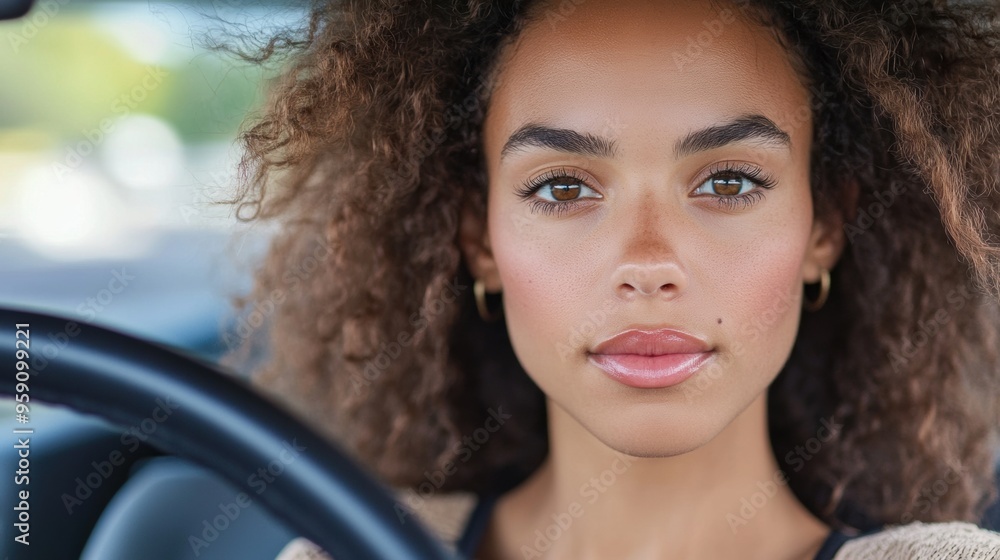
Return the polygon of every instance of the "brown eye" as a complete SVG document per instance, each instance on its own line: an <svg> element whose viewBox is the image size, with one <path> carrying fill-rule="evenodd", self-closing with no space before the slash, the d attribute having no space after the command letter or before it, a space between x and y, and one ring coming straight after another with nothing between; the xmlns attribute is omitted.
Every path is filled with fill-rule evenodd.
<svg viewBox="0 0 1000 560"><path fill-rule="evenodd" d="M516 193L523 200L527 202L532 212L538 212L549 215L561 215L583 203L587 198L602 199L602 195L589 186L587 180L575 176L570 172L560 169L554 169L524 184Z"/></svg>
<svg viewBox="0 0 1000 560"><path fill-rule="evenodd" d="M524 198L537 192L537 196L543 200L553 204L572 204L587 198L599 199L604 197L585 184L583 180L570 176L559 175L548 179L542 179L532 187L521 193Z"/></svg>
<svg viewBox="0 0 1000 560"><path fill-rule="evenodd" d="M572 178L560 178L550 183L552 196L557 201L571 201L579 197L581 190L580 184L574 184Z"/></svg>
<svg viewBox="0 0 1000 560"><path fill-rule="evenodd" d="M745 179L741 177L733 175L723 175L711 179L712 183L712 189L717 195L732 196L739 195L744 185Z"/></svg>
<svg viewBox="0 0 1000 560"><path fill-rule="evenodd" d="M771 189L777 185L777 181L764 173L759 167L750 164L726 162L713 167L710 174L692 194L700 195L725 210L745 209L751 207L764 197L764 191Z"/></svg>
<svg viewBox="0 0 1000 560"><path fill-rule="evenodd" d="M759 183L745 173L725 170L716 173L704 181L695 192L698 194L703 194L718 198L732 198L744 195L752 191ZM762 184L762 188L766 188Z"/></svg>

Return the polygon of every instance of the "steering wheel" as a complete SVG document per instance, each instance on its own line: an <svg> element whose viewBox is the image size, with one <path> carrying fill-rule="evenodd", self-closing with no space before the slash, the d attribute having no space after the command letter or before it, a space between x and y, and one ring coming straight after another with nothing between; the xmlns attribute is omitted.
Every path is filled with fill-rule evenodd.
<svg viewBox="0 0 1000 560"><path fill-rule="evenodd" d="M196 462L214 471L236 487L251 491L247 476L280 456L288 443L304 450L258 498L264 506L298 533L316 543L337 560L360 558L458 560L417 521L402 523L398 519L399 504L380 483L373 479L334 445L252 390L246 383L210 365L155 344L100 327L40 313L0 308L0 332L4 341L0 355L0 395L28 394L31 401L64 405L126 427L147 419L158 400L175 406L168 419L149 435L149 443L165 452ZM44 371L33 371L32 361L43 352L37 340L55 343L46 348Z"/></svg>

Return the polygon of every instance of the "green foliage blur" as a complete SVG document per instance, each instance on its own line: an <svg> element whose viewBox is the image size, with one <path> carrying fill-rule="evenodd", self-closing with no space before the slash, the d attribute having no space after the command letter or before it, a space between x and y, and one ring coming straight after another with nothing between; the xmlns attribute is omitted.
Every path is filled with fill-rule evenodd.
<svg viewBox="0 0 1000 560"><path fill-rule="evenodd" d="M18 21L0 22L0 152L43 151L85 136L88 132L129 114L147 114L161 118L172 126L186 145L232 139L249 110L263 98L265 70L242 61L232 55L209 50L202 44L207 27L182 27L198 17L197 13L158 12L145 2L125 2L63 6L50 0L49 13ZM138 47L148 47L152 40L142 43L146 31L160 35L162 60L142 60L120 36L131 34Z"/></svg>

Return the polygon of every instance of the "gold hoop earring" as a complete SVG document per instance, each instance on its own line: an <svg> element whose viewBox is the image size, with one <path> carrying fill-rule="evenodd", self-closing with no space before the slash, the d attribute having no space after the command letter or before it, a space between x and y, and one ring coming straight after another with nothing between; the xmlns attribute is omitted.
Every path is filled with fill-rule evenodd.
<svg viewBox="0 0 1000 560"><path fill-rule="evenodd" d="M815 300L811 301L804 297L803 298L803 302L804 308L808 311L813 312L817 311L823 307L829 295L831 282L831 276L829 271L823 268L820 281L820 291L818 296Z"/></svg>
<svg viewBox="0 0 1000 560"><path fill-rule="evenodd" d="M485 283L480 279L474 281L473 289L478 312L483 321L488 322L493 322L499 319L502 312L494 315L489 312L486 303Z"/></svg>

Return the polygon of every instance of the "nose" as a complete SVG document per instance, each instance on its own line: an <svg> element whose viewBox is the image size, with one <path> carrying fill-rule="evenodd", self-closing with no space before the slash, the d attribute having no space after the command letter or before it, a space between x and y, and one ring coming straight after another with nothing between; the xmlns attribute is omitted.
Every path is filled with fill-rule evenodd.
<svg viewBox="0 0 1000 560"><path fill-rule="evenodd" d="M683 217L665 207L670 204L658 204L648 197L633 215L633 219L621 220L618 227L624 227L624 241L618 265L615 270L613 280L617 296L627 302L640 297L667 300L676 299L686 286L686 274L679 260L677 250L683 236Z"/></svg>
<svg viewBox="0 0 1000 560"><path fill-rule="evenodd" d="M677 264L670 257L640 262L631 261L621 264L616 270L616 277L615 281L617 296L625 300L630 300L640 297L651 297L666 300L672 300L679 296L683 287L682 275Z"/></svg>

